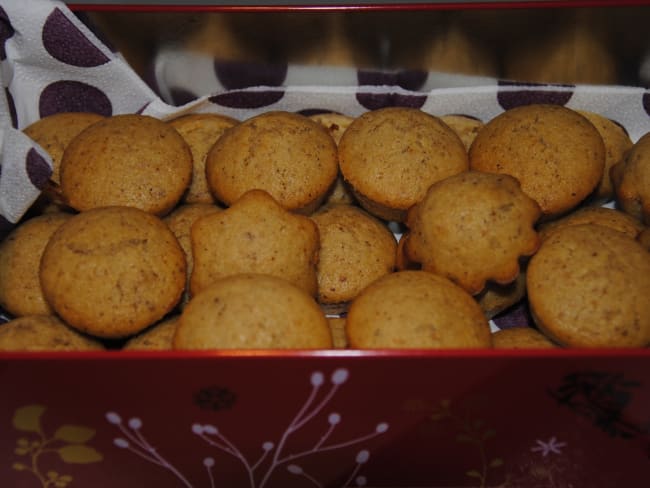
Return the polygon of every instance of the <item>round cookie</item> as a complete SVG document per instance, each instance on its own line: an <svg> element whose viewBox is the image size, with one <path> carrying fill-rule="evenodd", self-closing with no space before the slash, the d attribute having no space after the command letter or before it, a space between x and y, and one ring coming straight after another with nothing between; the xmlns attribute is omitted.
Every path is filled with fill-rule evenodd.
<svg viewBox="0 0 650 488"><path fill-rule="evenodd" d="M178 131L188 144L192 153L193 163L192 179L190 185L182 199L183 203L214 203L214 197L208 188L205 171L207 154L218 138L228 129L240 122L236 119L218 114L208 113L204 114L188 114L169 121L168 123Z"/></svg>
<svg viewBox="0 0 650 488"><path fill-rule="evenodd" d="M543 334L537 330L531 327L514 327L506 329L502 329L493 333L492 338L493 349L529 349L552 348L559 347L551 341Z"/></svg>
<svg viewBox="0 0 650 488"><path fill-rule="evenodd" d="M481 171L512 175L520 181L523 191L540 205L544 219L554 218L574 208L588 196L602 180L605 163L605 145L598 131L591 122L575 111L559 105L533 104L509 109L488 121L478 134L469 150L470 169Z"/></svg>
<svg viewBox="0 0 650 488"><path fill-rule="evenodd" d="M192 155L190 149L179 133L167 123L149 116L132 114L111 116L89 127L71 141L64 152L61 164L61 189L68 205L80 211L107 206L131 206L161 216L169 212L180 200L190 183L192 174Z"/></svg>
<svg viewBox="0 0 650 488"><path fill-rule="evenodd" d="M650 133L646 133L638 140L626 154L623 160L613 166L610 171L611 180L614 187L616 203L625 212L650 226Z"/></svg>
<svg viewBox="0 0 650 488"><path fill-rule="evenodd" d="M362 349L373 348L491 348L491 332L483 312L472 296L446 278L424 271L401 271L386 275L365 288L350 305L346 320L349 347Z"/></svg>
<svg viewBox="0 0 650 488"><path fill-rule="evenodd" d="M505 284L515 281L520 271L519 258L535 253L540 243L534 226L540 214L539 206L522 191L517 180L513 176L469 171L445 179L432 185L423 200L409 210L407 222L410 234L404 248L408 258L423 265L421 269L448 277L473 295L482 291L487 281Z"/></svg>
<svg viewBox="0 0 650 488"><path fill-rule="evenodd" d="M191 227L199 218L216 213L223 209L215 204L205 203L196 203L194 204L182 204L177 207L163 219L175 236L184 252L187 265L187 283L182 302L185 303L189 300L189 291L190 279L193 268L193 261L191 238Z"/></svg>
<svg viewBox="0 0 650 488"><path fill-rule="evenodd" d="M53 310L45 299L41 287L39 276L40 259L51 236L63 223L73 217L70 213L56 212L34 217L19 224L0 244L0 306L14 316L18 316L38 314L54 314Z"/></svg>
<svg viewBox="0 0 650 488"><path fill-rule="evenodd" d="M222 212L200 218L191 226L191 240L194 265L190 278L191 295L195 295L218 279L234 274L247 273L269 274L289 281L309 294L315 296L318 288L316 269L320 244L317 226L310 218L287 211L267 193L261 190L251 190Z"/></svg>
<svg viewBox="0 0 650 488"><path fill-rule="evenodd" d="M156 324L142 331L138 334L130 338L123 346L121 350L169 350L173 349L173 338L178 325L180 315L175 315Z"/></svg>
<svg viewBox="0 0 650 488"><path fill-rule="evenodd" d="M550 222L542 223L538 228L541 239L543 240L558 230L570 225L587 224L595 224L605 226L621 232L634 239L645 228L640 222L630 215L616 209L605 207L584 207L570 213L562 218Z"/></svg>
<svg viewBox="0 0 650 488"><path fill-rule="evenodd" d="M599 204L613 199L614 195L614 191L610 175L610 168L622 160L628 150L632 147L633 143L627 132L622 126L611 120L597 113L583 110L578 110L578 112L589 120L599 132L603 140L606 152L605 157L605 164L602 179L589 199L591 203Z"/></svg>
<svg viewBox="0 0 650 488"><path fill-rule="evenodd" d="M562 345L576 347L646 347L650 340L650 254L636 241L618 231L603 226L591 224L582 224L567 227L559 230L545 240L538 251L531 259L527 269L527 292L531 312L539 328L554 341Z"/></svg>
<svg viewBox="0 0 650 488"><path fill-rule="evenodd" d="M440 117L440 119L450 127L459 136L468 152L476 136L484 124L481 120L468 115L458 114L448 114Z"/></svg>
<svg viewBox="0 0 650 488"><path fill-rule="evenodd" d="M327 130L320 124L304 116L290 112L270 111L247 119L226 132L213 146L206 159L206 174L208 186L217 199L229 206L249 190L258 189L266 191L286 209L307 214L312 213L320 204L335 181L338 173L336 144Z"/></svg>
<svg viewBox="0 0 650 488"><path fill-rule="evenodd" d="M356 118L344 133L339 144L339 161L341 173L362 206L372 214L385 220L403 221L409 208L422 199L430 186L435 182L468 169L467 152L461 140L449 126L436 117L417 109L402 107L389 107L367 112Z"/></svg>
<svg viewBox="0 0 650 488"><path fill-rule="evenodd" d="M182 295L186 280L186 265L183 250L167 225L159 218L136 208L115 206L89 210L76 215L65 223L54 233L43 252L40 268L40 280L44 296L52 307L70 326L95 336L106 338L120 338L135 334L158 321L175 307Z"/></svg>
<svg viewBox="0 0 650 488"><path fill-rule="evenodd" d="M358 207L346 205L337 205L325 209L313 215L312 220L317 224L320 237L320 249L317 267L318 287L318 301L328 313L340 313L345 311L349 302L364 288L372 282L395 269L397 242L395 237L385 224Z"/></svg>
<svg viewBox="0 0 650 488"><path fill-rule="evenodd" d="M105 118L101 115L89 112L62 112L44 117L26 127L23 132L40 145L52 158L52 174L50 178L51 185L45 189L49 197L56 201L61 200L60 189L60 171L61 161L65 149L72 139L89 126Z"/></svg>
<svg viewBox="0 0 650 488"><path fill-rule="evenodd" d="M105 349L101 343L93 338L86 336L67 326L58 317L51 315L25 315L0 325L0 351L101 351Z"/></svg>
<svg viewBox="0 0 650 488"><path fill-rule="evenodd" d="M194 296L182 312L173 343L175 349L305 349L332 348L332 338L326 318L313 297L291 283L275 276L256 274L239 274L220 279Z"/></svg>

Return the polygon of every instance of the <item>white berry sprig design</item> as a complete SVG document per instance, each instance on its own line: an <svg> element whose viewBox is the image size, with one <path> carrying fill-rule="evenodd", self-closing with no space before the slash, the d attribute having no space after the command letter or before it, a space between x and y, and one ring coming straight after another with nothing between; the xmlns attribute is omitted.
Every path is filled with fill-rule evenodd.
<svg viewBox="0 0 650 488"><path fill-rule="evenodd" d="M312 372L310 378L311 390L305 401L277 441L265 440L261 445L261 452L253 462L215 425L194 423L191 427L191 431L209 445L238 459L241 463L247 475L250 488L263 488L267 486L272 476L282 466L291 474L305 478L314 486L323 486L319 481L299 464L300 459L310 456L345 448L365 442L386 432L390 426L385 422L380 422L368 433L342 442L332 443L327 442L334 431L342 422L342 415L337 412L329 412L326 417L326 423L323 434L314 443L312 447L298 452L288 452L286 447L289 437L318 416L349 377L349 371L344 368L338 368L329 376L329 390L321 391L326 384L326 376L320 371ZM141 432L142 422L137 418L131 418L125 425L118 413L110 412L105 416L109 422L119 427L125 437L114 438L114 443L117 447L129 450L146 460L169 470L187 487L192 488L192 485L182 473L166 460L149 443ZM368 462L371 454L366 448L355 453L355 464L350 475L341 487L366 486L367 479L358 473L364 464ZM207 471L210 487L215 488L215 476L214 469L217 461L212 457L205 457L202 464Z"/></svg>

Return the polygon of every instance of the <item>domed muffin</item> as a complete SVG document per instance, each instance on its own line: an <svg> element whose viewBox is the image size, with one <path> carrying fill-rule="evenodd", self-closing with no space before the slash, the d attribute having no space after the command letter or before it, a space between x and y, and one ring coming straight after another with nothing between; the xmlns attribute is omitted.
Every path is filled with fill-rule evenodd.
<svg viewBox="0 0 650 488"><path fill-rule="evenodd" d="M468 170L468 162L466 149L457 134L439 118L417 109L402 107L388 107L367 112L356 118L344 133L339 143L339 164L344 180L350 185L356 198L367 211L381 219L400 222L405 220L408 209L422 199L432 184L447 177Z"/></svg>
<svg viewBox="0 0 650 488"><path fill-rule="evenodd" d="M640 138L626 154L623 160L613 166L610 170L610 174L614 188L616 201L622 210L650 226L650 132Z"/></svg>
<svg viewBox="0 0 650 488"><path fill-rule="evenodd" d="M616 209L605 207L584 207L570 213L563 217L553 221L542 223L538 228L541 239L545 239L556 231L567 226L583 224L597 224L617 230L625 234L634 239L645 227L636 219L628 214Z"/></svg>
<svg viewBox="0 0 650 488"><path fill-rule="evenodd" d="M507 110L488 121L478 134L469 150L470 166L472 170L511 175L518 179L524 192L540 205L543 220L555 218L573 209L590 195L602 180L605 164L605 146L601 135L591 122L574 110L559 105L531 104Z"/></svg>
<svg viewBox="0 0 650 488"><path fill-rule="evenodd" d="M335 181L338 173L337 156L337 146L329 132L319 123L299 114L279 111L270 111L250 118L237 125L220 137L209 152L206 161L206 174L208 186L217 199L227 206L231 205L249 190L257 189L267 191L284 209L310 214L318 207Z"/></svg>
<svg viewBox="0 0 650 488"><path fill-rule="evenodd" d="M240 274L225 277L217 280L193 297L183 311L173 341L174 349L303 349L332 348L332 338L326 318L314 298L288 281L271 275L251 274Z"/></svg>

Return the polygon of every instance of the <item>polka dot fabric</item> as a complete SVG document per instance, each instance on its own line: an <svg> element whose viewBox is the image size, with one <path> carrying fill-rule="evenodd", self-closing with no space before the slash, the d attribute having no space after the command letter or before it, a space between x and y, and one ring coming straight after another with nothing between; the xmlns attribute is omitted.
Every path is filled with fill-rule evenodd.
<svg viewBox="0 0 650 488"><path fill-rule="evenodd" d="M166 119L181 113L203 113L216 112L242 120L269 110L283 110L307 113L333 111L356 117L365 111L390 106L414 107L436 115L460 113L486 121L507 109L524 104L544 102L598 112L624 126L634 141L650 130L650 92L644 88L585 85L538 85L514 83L491 78L409 70L377 71L342 67L257 64L218 60L172 47L161 51L152 62L151 79L146 83L104 42L62 3L49 0L21 0L0 5L0 75L3 89L0 98L0 239L17 222L35 200L51 174L51 161L45 152L20 130L44 116L64 111L89 111L104 115L138 113Z"/></svg>

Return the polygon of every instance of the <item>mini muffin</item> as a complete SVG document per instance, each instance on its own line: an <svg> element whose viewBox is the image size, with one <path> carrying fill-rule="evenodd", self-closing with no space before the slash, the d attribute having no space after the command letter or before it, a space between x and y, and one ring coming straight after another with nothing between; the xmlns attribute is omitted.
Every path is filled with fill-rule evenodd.
<svg viewBox="0 0 650 488"><path fill-rule="evenodd" d="M583 207L559 219L541 224L538 229L541 239L544 240L558 230L567 226L582 224L595 224L605 226L621 232L634 239L645 227L633 217L619 210L605 207Z"/></svg>
<svg viewBox="0 0 650 488"><path fill-rule="evenodd" d="M531 104L510 109L489 120L478 134L469 150L470 167L474 170L511 175L519 180L524 191L540 205L544 220L557 217L573 209L589 195L602 180L605 163L605 146L601 135L591 122L575 111L559 105Z"/></svg>
<svg viewBox="0 0 650 488"><path fill-rule="evenodd" d="M24 129L23 132L40 145L52 158L52 174L50 178L50 183L44 191L51 200L58 202L62 201L60 191L60 168L64 150L73 138L90 125L106 118L101 115L89 112L62 112L41 118Z"/></svg>
<svg viewBox="0 0 650 488"><path fill-rule="evenodd" d="M329 326L332 337L333 344L333 348L338 349L343 349L347 348L346 317L327 317L327 321Z"/></svg>
<svg viewBox="0 0 650 488"><path fill-rule="evenodd" d="M317 299L328 313L339 313L344 312L349 302L364 288L372 282L395 269L397 241L392 233L385 224L358 207L346 205L336 205L316 213L312 218L318 227L320 238L319 260L317 265L318 291Z"/></svg>
<svg viewBox="0 0 650 488"><path fill-rule="evenodd" d="M446 276L472 294L480 293L488 280L501 284L510 283L516 279L520 271L519 258L535 253L540 243L534 226L541 212L535 201L525 194L514 177L504 174L497 174L469 171L445 179L431 186L424 199L409 211L407 224L410 231L405 250L411 260L421 263L424 270Z"/></svg>
<svg viewBox="0 0 650 488"><path fill-rule="evenodd" d="M286 280L274 276L261 274L238 274L217 280L193 297L182 313L173 341L174 349L299 349L332 348L332 338L326 317L312 296Z"/></svg>
<svg viewBox="0 0 650 488"><path fill-rule="evenodd" d="M51 236L63 223L73 217L69 213L57 212L34 217L21 223L0 243L0 306L10 313L15 316L38 314L53 314L54 312L45 299L40 285L39 274L40 259Z"/></svg>
<svg viewBox="0 0 650 488"><path fill-rule="evenodd" d="M481 120L471 116L462 114L448 114L440 117L440 119L450 127L459 136L468 152L476 136L484 124Z"/></svg>
<svg viewBox="0 0 650 488"><path fill-rule="evenodd" d="M189 146L192 154L193 162L192 181L182 200L185 203L213 203L215 199L208 187L205 172L207 154L218 138L228 129L240 122L234 118L217 114L207 113L205 114L188 114L169 121L169 124L177 130L185 140Z"/></svg>
<svg viewBox="0 0 650 488"><path fill-rule="evenodd" d="M341 173L350 186L362 206L372 214L385 220L402 222L405 218L407 210L422 199L431 185L435 182L467 170L468 166L467 152L461 140L449 126L436 117L417 109L402 107L389 107L367 112L356 118L344 133L339 144L339 160Z"/></svg>
<svg viewBox="0 0 650 488"><path fill-rule="evenodd" d="M600 225L582 224L561 228L545 240L538 251L531 259L527 269L527 294L532 315L539 328L555 342L565 346L582 347L646 347L650 340L650 254L635 240L618 231Z"/></svg>
<svg viewBox="0 0 650 488"><path fill-rule="evenodd" d="M487 318L491 319L507 309L523 300L526 294L526 278L525 271L522 269L513 282L504 285L493 282L487 282L484 288L475 298L484 312Z"/></svg>
<svg viewBox="0 0 650 488"><path fill-rule="evenodd" d="M502 329L493 333L492 338L493 349L530 349L553 348L559 347L551 341L543 334L536 329L531 327L514 327L506 329Z"/></svg>
<svg viewBox="0 0 650 488"><path fill-rule="evenodd" d="M320 204L337 177L337 146L329 132L319 123L299 114L279 111L271 111L247 119L226 132L214 145L208 154L206 162L206 174L208 186L218 200L229 206L249 190L258 189L266 191L286 209L311 214Z"/></svg>
<svg viewBox="0 0 650 488"><path fill-rule="evenodd" d="M93 338L84 335L69 327L57 317L52 315L25 315L0 325L0 351L100 351L105 349L101 343Z"/></svg>
<svg viewBox="0 0 650 488"><path fill-rule="evenodd" d="M213 214L223 210L215 204L205 203L196 203L194 204L182 204L177 207L163 219L175 236L184 252L187 265L187 283L182 302L186 303L189 298L189 284L193 266L193 258L191 244L191 226L201 217Z"/></svg>
<svg viewBox="0 0 650 488"><path fill-rule="evenodd" d="M170 125L153 117L134 114L111 116L90 126L71 141L64 152L61 164L61 189L68 205L79 211L106 206L131 206L161 216L169 212L180 200L190 183L192 174L192 155L189 147L180 134Z"/></svg>
<svg viewBox="0 0 650 488"><path fill-rule="evenodd" d="M160 218L135 208L114 206L89 210L76 215L60 226L50 239L43 253L40 266L40 280L44 296L50 305L68 325L95 336L105 338L121 338L135 334L158 321L175 307L182 295L186 280L186 266L184 253L173 233Z"/></svg>
<svg viewBox="0 0 650 488"><path fill-rule="evenodd" d="M355 118L334 112L327 112L311 115L310 118L326 127L332 136L338 146L341 137L347 128ZM324 206L338 204L352 204L356 201L351 191L345 183L339 171L335 184L329 191L322 204Z"/></svg>
<svg viewBox="0 0 650 488"><path fill-rule="evenodd" d="M266 192L261 190L252 190L246 193L229 208L218 213L200 218L191 226L191 239L194 264L190 279L191 294L195 295L218 279L234 274L245 273L269 274L289 281L314 297L318 289L316 267L320 245L317 225L308 217L294 214L286 210Z"/></svg>
<svg viewBox="0 0 650 488"><path fill-rule="evenodd" d="M611 167L621 161L628 150L632 147L633 143L624 127L609 119L597 113L581 110L577 111L589 120L599 132L603 140L606 152L605 157L605 165L602 178L599 184L589 199L591 203L599 204L613 199L614 193L610 175L610 171Z"/></svg>
<svg viewBox="0 0 650 488"><path fill-rule="evenodd" d="M623 160L613 166L610 170L610 174L614 188L616 202L622 210L650 226L650 132L640 138L626 154Z"/></svg>
<svg viewBox="0 0 650 488"><path fill-rule="evenodd" d="M124 350L169 350L173 349L173 339L179 320L180 315L176 315L155 324L129 339L122 348Z"/></svg>
<svg viewBox="0 0 650 488"><path fill-rule="evenodd" d="M346 320L349 348L487 348L491 347L491 331L483 312L472 296L446 278L424 271L402 271L386 275L365 288L351 304Z"/></svg>

